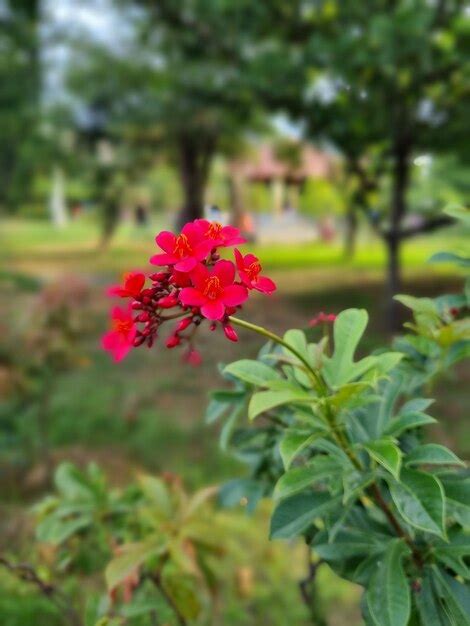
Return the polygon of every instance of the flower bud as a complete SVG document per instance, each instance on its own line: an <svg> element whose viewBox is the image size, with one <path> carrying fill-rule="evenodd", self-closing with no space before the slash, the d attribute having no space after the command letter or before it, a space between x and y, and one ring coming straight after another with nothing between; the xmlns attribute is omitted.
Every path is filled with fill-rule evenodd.
<svg viewBox="0 0 470 626"><path fill-rule="evenodd" d="M158 300L158 306L165 309L172 308L178 304L178 300L175 296L169 295Z"/></svg>
<svg viewBox="0 0 470 626"><path fill-rule="evenodd" d="M137 347L141 346L144 342L146 338L144 335L138 335L134 338L133 342L133 346L136 347Z"/></svg>
<svg viewBox="0 0 470 626"><path fill-rule="evenodd" d="M177 325L176 326L175 332L181 332L188 328L191 324L192 322L192 318L188 316L179 321Z"/></svg>
<svg viewBox="0 0 470 626"><path fill-rule="evenodd" d="M165 272L158 272L150 275L149 277L151 281L160 283L166 281L168 278L168 274Z"/></svg>
<svg viewBox="0 0 470 626"><path fill-rule="evenodd" d="M198 351L194 349L190 349L186 354L184 358L185 361L189 364L193 366L199 366L202 362L202 358L199 352L200 351Z"/></svg>
<svg viewBox="0 0 470 626"><path fill-rule="evenodd" d="M171 335L166 341L166 347L170 349L175 347L179 345L180 343L180 338L176 335Z"/></svg>
<svg viewBox="0 0 470 626"><path fill-rule="evenodd" d="M224 333L227 338L228 339L233 342L237 342L238 340L238 336L236 332L233 327L229 324L227 324L223 326Z"/></svg>
<svg viewBox="0 0 470 626"><path fill-rule="evenodd" d="M140 302L135 301L131 304L131 308L134 310L141 310L142 308L142 306Z"/></svg>

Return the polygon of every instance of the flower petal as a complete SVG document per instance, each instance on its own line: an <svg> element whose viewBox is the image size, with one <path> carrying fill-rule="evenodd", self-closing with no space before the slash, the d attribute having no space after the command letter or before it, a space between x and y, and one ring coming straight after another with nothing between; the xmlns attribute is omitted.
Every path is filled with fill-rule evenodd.
<svg viewBox="0 0 470 626"><path fill-rule="evenodd" d="M188 287L182 289L179 295L180 302L185 306L204 306L207 302L207 298L197 289L192 287Z"/></svg>
<svg viewBox="0 0 470 626"><path fill-rule="evenodd" d="M224 290L223 294L221 298L222 302L227 306L237 306L241 304L247 300L248 296L247 290L244 286L240 285L228 285Z"/></svg>
<svg viewBox="0 0 470 626"><path fill-rule="evenodd" d="M223 303L219 300L214 300L212 301L208 301L201 307L201 311L202 315L208 319L213 320L219 320L223 318L225 313L225 307Z"/></svg>
<svg viewBox="0 0 470 626"><path fill-rule="evenodd" d="M154 265L171 265L177 262L178 258L170 254L160 254L154 255L150 258L149 262Z"/></svg>
<svg viewBox="0 0 470 626"><path fill-rule="evenodd" d="M171 254L174 249L176 237L172 232L168 231L161 231L156 237L156 242L159 247L166 252Z"/></svg>
<svg viewBox="0 0 470 626"><path fill-rule="evenodd" d="M231 261L225 260L221 260L216 263L213 270L213 275L218 277L222 285L226 286L232 284L235 276L235 265Z"/></svg>
<svg viewBox="0 0 470 626"><path fill-rule="evenodd" d="M191 256L177 262L174 266L177 271L186 273L192 271L196 266L198 262L196 258L192 256Z"/></svg>
<svg viewBox="0 0 470 626"><path fill-rule="evenodd" d="M260 276L257 280L253 282L254 289L267 294L273 293L277 289L276 284L270 279L268 277Z"/></svg>

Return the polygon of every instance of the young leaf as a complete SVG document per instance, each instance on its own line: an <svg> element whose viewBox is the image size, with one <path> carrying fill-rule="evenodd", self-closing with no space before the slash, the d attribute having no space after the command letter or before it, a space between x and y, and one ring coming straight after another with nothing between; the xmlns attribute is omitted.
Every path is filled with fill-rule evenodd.
<svg viewBox="0 0 470 626"><path fill-rule="evenodd" d="M293 403L312 402L312 398L308 393L294 387L290 390L270 391L262 391L254 394L250 401L248 409L248 416L250 420L252 420L262 413L281 405Z"/></svg>
<svg viewBox="0 0 470 626"><path fill-rule="evenodd" d="M111 561L106 568L105 573L105 577L108 589L111 590L115 588L132 573L135 569L151 557L163 553L167 547L167 539L163 536L155 536L155 535L143 542L125 544L121 547L122 553Z"/></svg>
<svg viewBox="0 0 470 626"><path fill-rule="evenodd" d="M369 455L388 471L398 480L401 467L402 453L396 444L390 439L379 439L381 440L372 441L364 444L365 449L368 451Z"/></svg>
<svg viewBox="0 0 470 626"><path fill-rule="evenodd" d="M426 464L433 465L458 465L465 466L465 463L460 459L451 451L442 445L430 443L419 446L413 449L406 457L405 462L407 466Z"/></svg>
<svg viewBox="0 0 470 626"><path fill-rule="evenodd" d="M322 493L298 494L293 496L280 502L275 509L271 518L270 537L276 539L281 538L288 539L299 535L311 525L315 518L330 512L340 504L341 498L338 496L333 498L329 493L321 492Z"/></svg>
<svg viewBox="0 0 470 626"><path fill-rule="evenodd" d="M357 362L354 362L354 355L358 344L363 334L368 322L368 315L365 310L353 309L349 309L340 313L336 319L334 326L334 352L332 357L324 357L323 373L326 380L330 387L336 388L341 386L358 378L368 370L374 366L377 361L375 357L367 357Z"/></svg>
<svg viewBox="0 0 470 626"><path fill-rule="evenodd" d="M383 557L379 560L376 572L372 576L366 595L367 604L371 615L377 626L407 626L411 609L410 588L403 568L402 561L409 549L402 540L397 539L390 542Z"/></svg>
<svg viewBox="0 0 470 626"><path fill-rule="evenodd" d="M279 447L281 456L285 469L287 470L294 459L307 447L317 439L323 435L324 431L319 430L314 432L310 430L306 431L290 430L286 430L280 442Z"/></svg>
<svg viewBox="0 0 470 626"><path fill-rule="evenodd" d="M286 332L283 338L286 343L291 346L309 362L312 361L309 350L305 334L304 332L298 329L291 329ZM305 371L296 367L294 369L294 375L297 381L304 386L311 387L311 380ZM303 365L299 359L294 355L287 348L283 347L284 354L295 364Z"/></svg>
<svg viewBox="0 0 470 626"><path fill-rule="evenodd" d="M339 474L342 472L342 467L333 459L327 456L317 456L304 466L295 468L288 471L280 478L275 487L274 494L274 498L278 499L282 499L292 495L312 485Z"/></svg>
<svg viewBox="0 0 470 626"><path fill-rule="evenodd" d="M405 521L419 529L439 536L446 539L446 535L444 523L445 515L445 507L444 492L441 482L435 477L425 473L404 468L401 473L400 482L394 481L390 482L390 489L393 501Z"/></svg>
<svg viewBox="0 0 470 626"><path fill-rule="evenodd" d="M275 380L279 380L281 376L278 371L262 362L254 360L244 359L228 364L224 369L224 373L229 374L242 381L261 387L265 387L268 382Z"/></svg>

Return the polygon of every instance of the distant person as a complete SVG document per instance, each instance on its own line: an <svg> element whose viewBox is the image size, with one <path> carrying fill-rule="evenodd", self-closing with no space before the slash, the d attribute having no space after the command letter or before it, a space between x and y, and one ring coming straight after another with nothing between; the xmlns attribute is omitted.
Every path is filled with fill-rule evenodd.
<svg viewBox="0 0 470 626"><path fill-rule="evenodd" d="M148 224L148 216L147 211L143 205L139 204L135 209L134 213L135 221L136 225L142 227Z"/></svg>

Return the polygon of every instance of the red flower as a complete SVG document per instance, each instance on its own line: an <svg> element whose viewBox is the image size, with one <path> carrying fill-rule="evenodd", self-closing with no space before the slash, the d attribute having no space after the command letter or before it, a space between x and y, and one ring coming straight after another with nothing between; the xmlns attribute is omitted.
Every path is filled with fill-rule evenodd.
<svg viewBox="0 0 470 626"><path fill-rule="evenodd" d="M161 249L164 250L164 254L158 254L151 257L149 262L155 265L174 265L175 269L180 272L188 272L193 270L199 262L204 261L214 246L213 241L205 238L200 227L193 222L184 225L181 234L177 236L169 231L163 231L157 235L156 242Z"/></svg>
<svg viewBox="0 0 470 626"><path fill-rule="evenodd" d="M257 257L252 254L248 254L244 257L239 250L235 249L234 253L239 274L242 281L249 289L255 289L266 294L272 294L276 289L276 284L270 279L260 275L262 267Z"/></svg>
<svg viewBox="0 0 470 626"><path fill-rule="evenodd" d="M108 294L112 296L127 297L138 298L146 281L144 274L136 272L130 272L125 274L123 278L124 285L111 287L108 291Z"/></svg>
<svg viewBox="0 0 470 626"><path fill-rule="evenodd" d="M127 354L133 346L133 343L136 336L136 328L133 320L131 308L125 309L118 307L114 307L111 314L112 324L112 329L105 334L102 339L102 344L103 348L111 353L116 362L121 361Z"/></svg>
<svg viewBox="0 0 470 626"><path fill-rule="evenodd" d="M200 227L204 237L212 241L212 247L227 247L244 243L247 240L240 236L240 230L230 225L224 226L217 222L213 222L203 219L199 219L194 222Z"/></svg>
<svg viewBox="0 0 470 626"><path fill-rule="evenodd" d="M246 288L241 285L233 284L235 276L235 265L229 261L223 260L217 262L211 271L205 266L199 264L191 276L194 287L188 287L181 290L180 295L180 300L183 306L196 306L201 308L201 314L211 320L220 320L226 315L226 307L232 307L240 305L247 299L248 295Z"/></svg>

